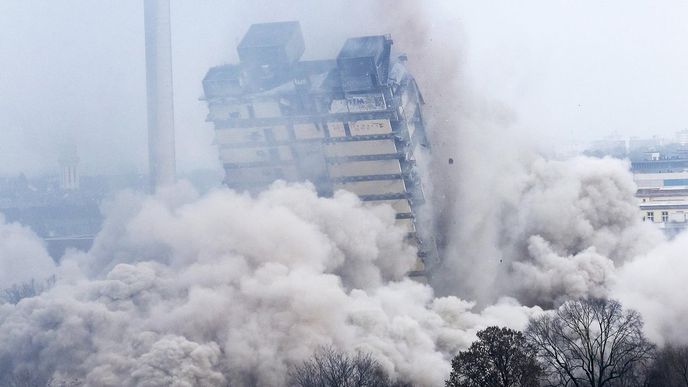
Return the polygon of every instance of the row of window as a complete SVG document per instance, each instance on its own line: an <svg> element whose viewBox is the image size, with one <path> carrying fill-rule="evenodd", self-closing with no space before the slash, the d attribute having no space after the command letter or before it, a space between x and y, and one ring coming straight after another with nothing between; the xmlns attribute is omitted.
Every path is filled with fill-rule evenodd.
<svg viewBox="0 0 688 387"><path fill-rule="evenodd" d="M647 211L645 217L643 217L643 221L647 220L653 222L655 221L654 212L652 211ZM669 215L668 211L661 211L661 221L664 222L668 222L669 220Z"/></svg>

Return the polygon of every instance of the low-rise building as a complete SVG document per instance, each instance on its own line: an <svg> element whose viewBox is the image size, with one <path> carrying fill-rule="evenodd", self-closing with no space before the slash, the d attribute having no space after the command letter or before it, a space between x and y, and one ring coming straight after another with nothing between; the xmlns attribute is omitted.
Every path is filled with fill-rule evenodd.
<svg viewBox="0 0 688 387"><path fill-rule="evenodd" d="M688 171L678 171L682 168L667 168L667 160L647 160L642 164L642 168L633 170L635 181L638 187L636 195L639 201L643 221L656 223L670 236L674 235L688 226ZM679 165L688 160L682 160L674 159L673 164ZM669 172L653 172L657 170L666 170Z"/></svg>

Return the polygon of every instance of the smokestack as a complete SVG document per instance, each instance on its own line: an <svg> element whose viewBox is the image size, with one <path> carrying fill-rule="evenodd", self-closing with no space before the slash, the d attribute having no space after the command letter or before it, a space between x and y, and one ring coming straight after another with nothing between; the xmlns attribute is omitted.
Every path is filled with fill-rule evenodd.
<svg viewBox="0 0 688 387"><path fill-rule="evenodd" d="M144 0L145 47L146 58L147 100L149 144L149 161L151 190L154 191L163 186L173 184L175 180L175 152L174 129L172 67L171 50L170 4L169 0Z"/></svg>

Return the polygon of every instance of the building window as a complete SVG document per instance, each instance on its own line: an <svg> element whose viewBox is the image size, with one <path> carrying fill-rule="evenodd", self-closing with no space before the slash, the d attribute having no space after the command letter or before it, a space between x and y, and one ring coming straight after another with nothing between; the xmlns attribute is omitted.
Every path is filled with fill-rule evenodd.
<svg viewBox="0 0 688 387"><path fill-rule="evenodd" d="M647 219L652 222L654 222L654 213L652 212L647 212Z"/></svg>
<svg viewBox="0 0 688 387"><path fill-rule="evenodd" d="M668 222L669 218L668 211L662 211L661 215L662 217L662 222Z"/></svg>
<svg viewBox="0 0 688 387"><path fill-rule="evenodd" d="M684 186L688 185L688 179L664 179L663 181L663 185L666 186Z"/></svg>

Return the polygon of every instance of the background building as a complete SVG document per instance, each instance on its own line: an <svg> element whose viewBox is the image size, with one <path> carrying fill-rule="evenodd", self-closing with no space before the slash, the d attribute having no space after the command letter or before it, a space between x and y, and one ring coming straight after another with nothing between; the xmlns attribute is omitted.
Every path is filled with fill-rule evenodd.
<svg viewBox="0 0 688 387"><path fill-rule="evenodd" d="M252 25L237 47L240 63L211 68L203 80L204 96L209 108L208 120L215 124L215 139L225 171L225 184L234 189L258 192L276 180L295 181L311 181L320 195L328 196L340 188L355 193L365 202L390 205L397 213L397 222L408 230L410 240L417 242L421 259L415 274L423 274L424 265L436 260L436 247L429 231L416 222L416 216L424 200L423 188L416 169L416 157L428 147L421 111L423 100L415 81L404 65L406 58L403 54L393 55L391 36L367 36L348 39L335 59L300 61L305 48L299 22L280 22Z"/></svg>
<svg viewBox="0 0 688 387"><path fill-rule="evenodd" d="M636 195L643 221L652 222L664 230L667 235L673 236L688 227L688 130L677 131L674 141L655 136L646 139L632 137L624 139L613 135L605 139L592 143L583 153L592 156L600 157L609 156L630 160L634 180L638 188Z"/></svg>
<svg viewBox="0 0 688 387"><path fill-rule="evenodd" d="M69 145L65 146L61 153L59 160L61 171L61 178L60 185L61 189L69 191L74 190L78 190L80 183L78 167L79 159L76 146L70 143Z"/></svg>
<svg viewBox="0 0 688 387"><path fill-rule="evenodd" d="M673 236L688 226L688 159L681 152L665 155L659 152L649 152L646 160L638 160L631 163L634 180L638 187L637 196L643 220L649 222L657 223L668 235Z"/></svg>

